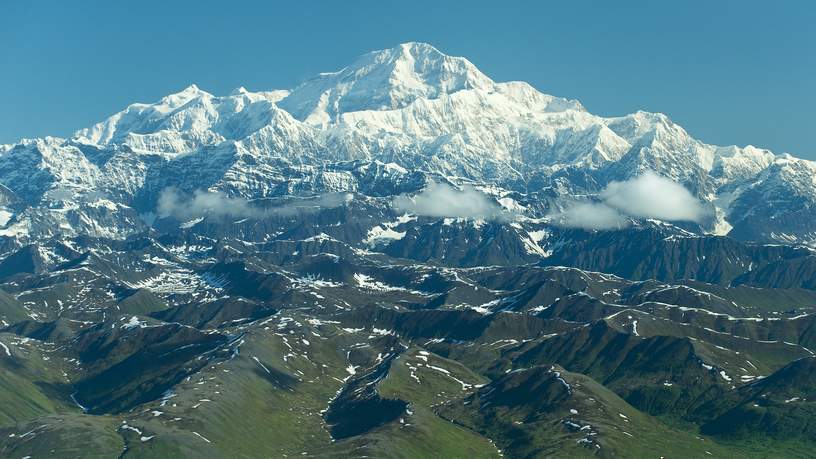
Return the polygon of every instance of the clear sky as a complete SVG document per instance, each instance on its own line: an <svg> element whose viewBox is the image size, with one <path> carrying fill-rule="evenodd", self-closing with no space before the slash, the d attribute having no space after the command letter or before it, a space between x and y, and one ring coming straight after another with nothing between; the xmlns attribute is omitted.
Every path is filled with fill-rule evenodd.
<svg viewBox="0 0 816 459"><path fill-rule="evenodd" d="M337 70L362 53L408 41L427 41L448 54L465 56L495 81L524 80L548 94L579 99L592 113L619 116L640 109L666 113L695 136L712 144L751 144L816 160L816 1L713 0L672 2L656 1L397 1L153 1L76 1L0 0L0 143L11 143L22 137L63 136L102 119L133 102L150 102L193 83L214 94L224 94L241 85L251 90L286 89L319 72Z"/></svg>

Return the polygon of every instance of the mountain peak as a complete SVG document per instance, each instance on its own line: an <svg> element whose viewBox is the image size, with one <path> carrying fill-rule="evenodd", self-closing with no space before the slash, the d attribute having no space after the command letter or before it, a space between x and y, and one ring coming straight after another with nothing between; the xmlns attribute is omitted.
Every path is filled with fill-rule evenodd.
<svg viewBox="0 0 816 459"><path fill-rule="evenodd" d="M404 55L410 55L431 54L443 57L447 57L447 55L443 53L431 44L423 42L415 42L410 42L402 43L394 47L369 52L368 54L373 54L395 52L400 52Z"/></svg>
<svg viewBox="0 0 816 459"><path fill-rule="evenodd" d="M433 99L465 89L489 89L495 84L465 58L448 56L427 43L409 42L391 48L375 51L362 55L350 65L337 72L321 74L297 87L280 105L298 119L307 121L312 124L325 124L333 121L340 115L346 112L368 110L387 110L401 108L420 98Z"/></svg>
<svg viewBox="0 0 816 459"><path fill-rule="evenodd" d="M163 97L158 105L165 104L169 109L173 109L185 104L195 98L202 96L211 96L211 94L202 90L195 84L191 84L179 92Z"/></svg>
<svg viewBox="0 0 816 459"><path fill-rule="evenodd" d="M107 145L112 142L119 142L130 133L145 133L156 129L162 120L181 108L197 99L209 99L213 97L211 93L201 90L196 84L191 84L181 91L164 96L156 103L134 103L105 120L87 128L82 129L74 133L73 138L77 142L85 144Z"/></svg>

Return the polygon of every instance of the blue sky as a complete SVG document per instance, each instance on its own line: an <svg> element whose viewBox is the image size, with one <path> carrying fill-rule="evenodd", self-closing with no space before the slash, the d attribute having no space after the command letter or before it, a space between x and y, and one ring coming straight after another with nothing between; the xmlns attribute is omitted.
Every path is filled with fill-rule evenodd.
<svg viewBox="0 0 816 459"><path fill-rule="evenodd" d="M255 90L290 88L317 72L337 70L362 53L408 41L427 41L448 54L465 56L496 81L525 80L549 94L578 99L594 114L619 115L641 109L666 113L695 136L709 143L761 146L816 160L816 16L816 1L687 1L683 2L623 1L518 2L512 1L286 1L66 1L0 0L0 143L11 143L22 137L50 135L65 136L119 110L132 102L150 102L193 83L208 91L221 95L240 85Z"/></svg>

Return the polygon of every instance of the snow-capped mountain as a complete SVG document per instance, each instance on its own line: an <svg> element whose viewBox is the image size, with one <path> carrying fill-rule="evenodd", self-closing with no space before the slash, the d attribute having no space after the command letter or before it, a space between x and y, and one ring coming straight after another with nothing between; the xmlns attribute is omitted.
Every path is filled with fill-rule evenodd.
<svg viewBox="0 0 816 459"><path fill-rule="evenodd" d="M67 139L48 138L23 141L0 149L0 178L3 212L9 215L0 235L19 238L82 234L119 238L147 229L149 221L139 216L154 212L160 191L171 186L188 192L204 189L251 199L302 193L355 191L378 196L417 190L425 181L417 182L414 173L500 190L498 194L556 192L556 198L597 193L609 182L629 179L650 170L682 184L715 211L717 219L704 224L700 231L724 233L754 240L812 244L816 230L816 219L796 219L797 211L816 208L813 163L753 147L718 147L699 142L663 114L641 112L609 119L591 114L579 102L548 95L522 82L494 82L465 58L448 56L426 43L405 43L394 48L368 53L340 71L321 74L293 89L255 92L240 88L225 96L215 96L193 85L152 104L136 103ZM543 217L549 210L549 204L526 210L529 218Z"/></svg>

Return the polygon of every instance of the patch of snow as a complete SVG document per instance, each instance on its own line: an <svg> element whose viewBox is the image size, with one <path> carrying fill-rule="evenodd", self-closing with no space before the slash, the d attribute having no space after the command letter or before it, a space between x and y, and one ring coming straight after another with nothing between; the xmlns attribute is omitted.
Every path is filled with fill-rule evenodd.
<svg viewBox="0 0 816 459"><path fill-rule="evenodd" d="M191 228L205 219L204 217L200 217L183 223L178 226L183 229L187 229Z"/></svg>

